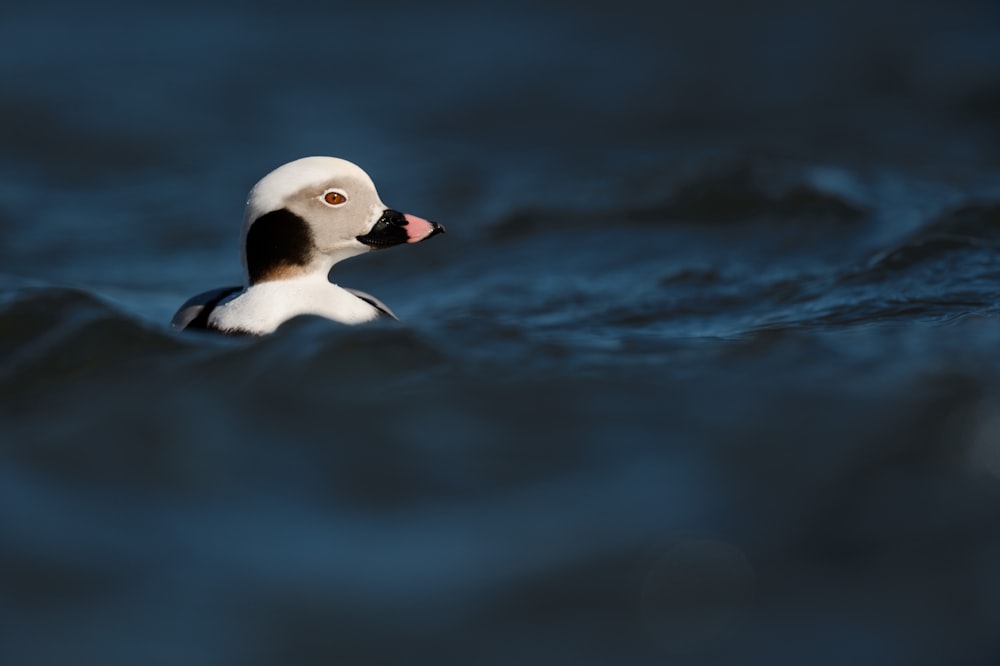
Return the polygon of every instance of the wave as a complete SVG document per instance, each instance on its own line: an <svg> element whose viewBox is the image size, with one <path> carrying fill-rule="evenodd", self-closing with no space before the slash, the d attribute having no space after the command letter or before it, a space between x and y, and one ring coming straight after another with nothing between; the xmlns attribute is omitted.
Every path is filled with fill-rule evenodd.
<svg viewBox="0 0 1000 666"><path fill-rule="evenodd" d="M38 395L100 383L120 385L146 377L169 383L198 377L233 383L235 391L251 377L262 375L283 386L324 377L373 383L380 374L412 372L439 362L444 355L412 328L384 326L353 328L310 317L299 318L282 327L275 336L241 339L206 334L178 333L149 324L88 292L64 288L34 288L5 292L0 312L0 394L9 404L22 404Z"/></svg>
<svg viewBox="0 0 1000 666"><path fill-rule="evenodd" d="M614 210L597 207L579 208L524 207L508 213L488 228L487 235L491 241L509 241L539 234L576 232L595 229L655 226L665 227L694 224L718 227L774 223L804 225L857 225L869 219L872 213L867 206L840 193L829 191L815 183L810 169L799 164L764 160L748 160L721 167L707 167L699 174L674 184L664 200L646 205L627 205Z"/></svg>
<svg viewBox="0 0 1000 666"><path fill-rule="evenodd" d="M968 203L942 214L893 247L876 255L870 262L870 270L876 274L885 272L902 271L936 260L949 257L953 258L969 252L991 257L1000 246L1000 203ZM970 258L963 255L962 260Z"/></svg>

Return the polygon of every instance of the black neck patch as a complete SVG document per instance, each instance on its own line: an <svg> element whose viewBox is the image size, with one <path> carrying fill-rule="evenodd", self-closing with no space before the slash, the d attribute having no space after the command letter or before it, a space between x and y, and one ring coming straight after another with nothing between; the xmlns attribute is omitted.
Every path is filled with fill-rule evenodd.
<svg viewBox="0 0 1000 666"><path fill-rule="evenodd" d="M250 225L246 240L246 258L250 285L265 280L268 276L288 266L304 266L308 264L314 245L312 233L305 220L287 209L283 208L265 214L258 218Z"/></svg>

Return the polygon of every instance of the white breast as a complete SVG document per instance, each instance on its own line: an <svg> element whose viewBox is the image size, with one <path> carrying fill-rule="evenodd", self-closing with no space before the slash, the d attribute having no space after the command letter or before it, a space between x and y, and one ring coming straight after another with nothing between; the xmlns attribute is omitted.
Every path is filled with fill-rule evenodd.
<svg viewBox="0 0 1000 666"><path fill-rule="evenodd" d="M255 285L216 306L209 318L210 325L221 330L239 330L254 334L269 334L287 320L300 315L316 315L347 324L357 324L373 320L379 316L379 312L375 307L340 287L327 281L325 275L309 275L293 279L264 282Z"/></svg>

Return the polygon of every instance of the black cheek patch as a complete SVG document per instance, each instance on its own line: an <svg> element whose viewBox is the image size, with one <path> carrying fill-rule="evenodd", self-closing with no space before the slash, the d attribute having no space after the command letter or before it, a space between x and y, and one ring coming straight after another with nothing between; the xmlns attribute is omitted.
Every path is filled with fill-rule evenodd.
<svg viewBox="0 0 1000 666"><path fill-rule="evenodd" d="M408 223L403 214L395 210L387 209L368 233L364 235L355 237L359 242L377 249L405 243L408 239L408 234L405 228Z"/></svg>
<svg viewBox="0 0 1000 666"><path fill-rule="evenodd" d="M312 233L305 220L285 208L264 214L255 220L249 228L246 241L246 258L250 285L265 280L271 275L289 266L304 266L308 264L314 245Z"/></svg>

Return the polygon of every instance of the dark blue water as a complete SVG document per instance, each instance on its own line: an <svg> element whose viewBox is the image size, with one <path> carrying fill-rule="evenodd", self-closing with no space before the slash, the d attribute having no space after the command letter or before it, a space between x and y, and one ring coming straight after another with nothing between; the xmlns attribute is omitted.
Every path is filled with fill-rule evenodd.
<svg viewBox="0 0 1000 666"><path fill-rule="evenodd" d="M983 1L616 3L318 3L25 4L0 10L0 664L996 664L1000 657L1000 7ZM402 322L350 328L306 317L261 340L174 334L166 325L177 306L195 292L240 281L238 234L246 192L268 169L311 153L351 158L371 174L388 205L446 223L448 235L339 264L333 278L385 300Z"/></svg>

